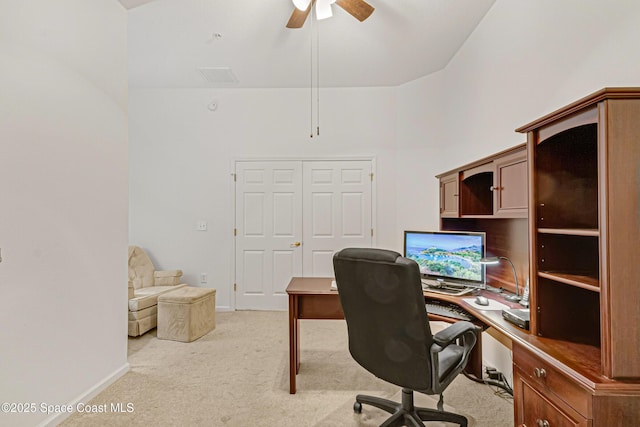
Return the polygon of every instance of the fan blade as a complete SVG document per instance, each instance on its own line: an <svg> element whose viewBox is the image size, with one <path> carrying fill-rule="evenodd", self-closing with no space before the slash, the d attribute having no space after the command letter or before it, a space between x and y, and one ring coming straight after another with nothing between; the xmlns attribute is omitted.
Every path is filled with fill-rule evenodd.
<svg viewBox="0 0 640 427"><path fill-rule="evenodd" d="M316 0L312 0L309 5L305 11L301 11L295 7L287 24L286 23L286 27L294 29L302 27L314 4Z"/></svg>
<svg viewBox="0 0 640 427"><path fill-rule="evenodd" d="M337 0L336 3L346 11L361 22L368 18L373 12L375 8L363 0Z"/></svg>

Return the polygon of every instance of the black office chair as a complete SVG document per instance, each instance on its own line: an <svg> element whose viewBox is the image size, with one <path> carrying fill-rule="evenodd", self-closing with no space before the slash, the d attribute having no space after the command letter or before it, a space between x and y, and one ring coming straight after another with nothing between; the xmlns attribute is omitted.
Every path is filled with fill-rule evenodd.
<svg viewBox="0 0 640 427"><path fill-rule="evenodd" d="M431 332L422 291L419 268L416 262L389 250L365 248L346 248L335 254L333 260L336 282L348 329L349 350L354 359L362 366L376 376L402 388L402 403L373 396L357 395L353 410L360 414L363 404L371 405L393 414L380 427L405 426L424 426L423 421L443 421L456 423L463 427L467 426L468 420L464 416L443 410L443 391L466 366L470 352L476 342L478 330L472 323L464 321L455 323L435 335ZM436 409L414 407L414 390L429 395L440 395Z"/></svg>

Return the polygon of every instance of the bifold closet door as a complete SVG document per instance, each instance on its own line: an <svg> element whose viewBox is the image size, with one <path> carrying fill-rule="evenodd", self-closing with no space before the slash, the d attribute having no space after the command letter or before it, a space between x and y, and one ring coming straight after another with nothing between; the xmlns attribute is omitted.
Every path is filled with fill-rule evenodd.
<svg viewBox="0 0 640 427"><path fill-rule="evenodd" d="M332 258L335 252L347 247L370 247L372 243L372 161L325 161L303 162L303 277L334 277Z"/></svg>
<svg viewBox="0 0 640 427"><path fill-rule="evenodd" d="M236 309L283 310L289 305L286 289L291 277L333 277L332 255L344 247L370 247L372 243L372 164L371 160L346 161L293 161L236 161L236 219L235 261Z"/></svg>
<svg viewBox="0 0 640 427"><path fill-rule="evenodd" d="M272 161L258 162L236 162L236 308L265 310L286 309L288 302L286 289L291 277L302 276L302 161Z"/></svg>

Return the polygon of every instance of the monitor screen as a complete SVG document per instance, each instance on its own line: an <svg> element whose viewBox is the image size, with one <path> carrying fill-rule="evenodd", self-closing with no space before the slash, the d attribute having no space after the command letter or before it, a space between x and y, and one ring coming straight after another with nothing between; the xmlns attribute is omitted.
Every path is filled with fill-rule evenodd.
<svg viewBox="0 0 640 427"><path fill-rule="evenodd" d="M485 233L481 232L433 231L404 231L404 256L417 262L423 277L439 280L455 282L461 282L472 285L483 286L485 282L485 270L480 261L485 255Z"/></svg>

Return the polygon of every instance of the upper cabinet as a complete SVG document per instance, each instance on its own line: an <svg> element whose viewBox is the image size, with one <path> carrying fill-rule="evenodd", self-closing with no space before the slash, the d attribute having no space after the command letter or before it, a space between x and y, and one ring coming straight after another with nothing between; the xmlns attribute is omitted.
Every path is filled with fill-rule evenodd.
<svg viewBox="0 0 640 427"><path fill-rule="evenodd" d="M445 218L526 218L528 205L527 188L527 158L526 145L522 144L512 148L437 176L440 181L440 217Z"/></svg>
<svg viewBox="0 0 640 427"><path fill-rule="evenodd" d="M459 195L458 172L440 177L440 213L441 217L459 217L459 210L458 203Z"/></svg>
<svg viewBox="0 0 640 427"><path fill-rule="evenodd" d="M494 197L493 201L494 211L494 216L501 217L526 217L528 204L527 190L527 158L526 151L524 149L509 155L506 155L494 160L494 186L492 189Z"/></svg>

